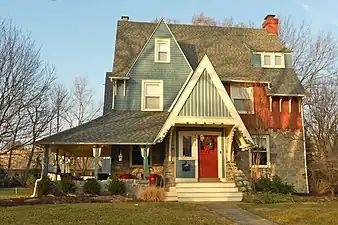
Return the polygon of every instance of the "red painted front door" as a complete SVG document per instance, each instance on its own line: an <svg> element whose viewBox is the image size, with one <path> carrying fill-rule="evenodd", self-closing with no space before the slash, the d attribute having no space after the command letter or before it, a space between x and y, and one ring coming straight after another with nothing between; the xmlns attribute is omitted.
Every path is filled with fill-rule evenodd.
<svg viewBox="0 0 338 225"><path fill-rule="evenodd" d="M198 141L199 145L198 144L199 160L199 178L218 178L218 161L217 140L217 136L207 135L202 137L200 136Z"/></svg>

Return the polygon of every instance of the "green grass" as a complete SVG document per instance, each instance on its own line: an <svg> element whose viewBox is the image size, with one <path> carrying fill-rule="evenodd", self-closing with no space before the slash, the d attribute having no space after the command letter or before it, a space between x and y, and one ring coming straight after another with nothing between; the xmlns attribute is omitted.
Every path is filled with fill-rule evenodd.
<svg viewBox="0 0 338 225"><path fill-rule="evenodd" d="M239 204L239 206L258 215L282 225L338 225L338 203L336 200L335 202L313 203L303 203L285 204L287 203L279 204Z"/></svg>
<svg viewBox="0 0 338 225"><path fill-rule="evenodd" d="M12 225L19 225L23 224L28 225L32 224L37 225L42 224L54 225L80 224L84 225L103 224L112 224L117 225L121 224L136 225L156 224L163 225L174 225L178 224L183 225L200 225L233 224L230 220L214 212L203 206L194 204L170 203L93 203L88 203L84 204L71 204L49 205L43 205L25 206L0 208L0 218L1 224Z"/></svg>
<svg viewBox="0 0 338 225"><path fill-rule="evenodd" d="M32 193L32 191L28 188L17 188L17 194L16 192L16 188L0 188L0 199L16 198L23 197L29 197Z"/></svg>

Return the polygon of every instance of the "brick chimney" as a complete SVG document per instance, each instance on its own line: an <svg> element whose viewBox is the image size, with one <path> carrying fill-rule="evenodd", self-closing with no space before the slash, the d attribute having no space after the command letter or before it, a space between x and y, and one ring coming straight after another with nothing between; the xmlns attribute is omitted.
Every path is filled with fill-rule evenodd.
<svg viewBox="0 0 338 225"><path fill-rule="evenodd" d="M129 21L129 16L121 16L121 20L124 21Z"/></svg>
<svg viewBox="0 0 338 225"><path fill-rule="evenodd" d="M278 35L279 27L279 19L274 17L276 16L274 15L268 14L264 19L264 21L262 25L262 29L263 27L269 34L274 35Z"/></svg>

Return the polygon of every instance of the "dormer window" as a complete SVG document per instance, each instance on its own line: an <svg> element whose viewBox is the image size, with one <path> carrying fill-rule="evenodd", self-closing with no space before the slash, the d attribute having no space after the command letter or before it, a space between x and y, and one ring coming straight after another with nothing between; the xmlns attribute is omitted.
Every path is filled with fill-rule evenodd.
<svg viewBox="0 0 338 225"><path fill-rule="evenodd" d="M168 63L170 62L170 39L157 39L156 37L155 42L155 62Z"/></svg>
<svg viewBox="0 0 338 225"><path fill-rule="evenodd" d="M261 54L262 60L261 58L262 66L262 67L267 68L285 68L285 66L284 55L280 53L263 53Z"/></svg>
<svg viewBox="0 0 338 225"><path fill-rule="evenodd" d="M163 111L163 81L161 80L142 80L142 93L141 107L142 111Z"/></svg>

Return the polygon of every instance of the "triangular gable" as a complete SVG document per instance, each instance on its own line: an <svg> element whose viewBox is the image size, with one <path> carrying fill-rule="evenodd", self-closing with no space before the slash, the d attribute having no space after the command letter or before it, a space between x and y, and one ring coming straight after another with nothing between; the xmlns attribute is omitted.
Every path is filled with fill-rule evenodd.
<svg viewBox="0 0 338 225"><path fill-rule="evenodd" d="M176 119L180 117L179 115L182 110L186 104L187 101L193 92L197 84L200 80L201 76L208 74L216 90L231 116L231 122L235 127L238 127L243 134L243 137L250 142L252 142L252 139L248 131L231 100L220 79L210 61L206 54L200 62L198 66L192 75L182 88L182 92L178 98L177 98L168 118L157 137L155 142L161 142L169 130L175 123ZM223 118L226 122L230 121L228 118ZM203 73L205 71L208 73Z"/></svg>
<svg viewBox="0 0 338 225"><path fill-rule="evenodd" d="M184 116L205 117L225 117L229 118L231 115L226 105L222 99L222 97L218 91L206 69L205 68L200 77L198 81L187 99L178 115L179 116Z"/></svg>
<svg viewBox="0 0 338 225"><path fill-rule="evenodd" d="M169 27L165 21L164 18L160 18L162 19L160 20L152 33L145 44L140 52L134 61L132 65L129 69L126 75L129 76L130 73L134 67L136 63L145 50L149 43L152 39L158 29L161 28L162 25L166 26L165 27L169 32L173 39L179 50L183 56L191 71L191 75L193 71L193 70L189 62L186 57L186 56L183 52L176 39Z"/></svg>

